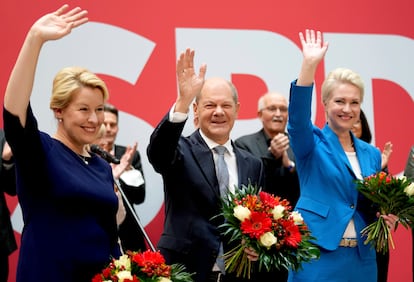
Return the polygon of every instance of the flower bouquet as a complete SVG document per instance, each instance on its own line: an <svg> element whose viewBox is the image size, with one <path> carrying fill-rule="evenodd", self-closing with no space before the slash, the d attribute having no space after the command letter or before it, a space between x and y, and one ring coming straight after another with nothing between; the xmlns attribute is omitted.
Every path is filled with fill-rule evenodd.
<svg viewBox="0 0 414 282"><path fill-rule="evenodd" d="M155 252L148 250L141 253L128 251L117 260L113 259L106 268L103 269L101 273L95 275L91 282L110 282L114 281L121 282L145 282L149 281L166 282L170 281L177 282L192 282L191 274L185 272L184 266L176 264L170 266L165 263L165 259L159 251Z"/></svg>
<svg viewBox="0 0 414 282"><path fill-rule="evenodd" d="M222 213L226 222L219 227L224 228L223 236L229 236L231 242L240 242L236 247L224 254L225 268L228 273L235 272L237 277L250 278L252 263L248 258L244 250L247 247L254 249L259 256L257 261L259 270L270 271L278 269L289 269L296 270L300 269L302 262L307 262L313 259L319 258L320 252L319 248L310 241L314 239L311 234L299 212L295 211L291 211L291 207L287 200L265 192L259 192L258 188L249 184L248 186L243 185L240 189L236 189L236 194L229 193L227 198L223 199L223 208Z"/></svg>
<svg viewBox="0 0 414 282"><path fill-rule="evenodd" d="M405 177L398 178L384 172L380 172L357 181L357 190L379 207L379 213L385 215L392 214L396 215L399 219L396 224L396 229L399 223L406 228L410 227L414 227L414 183L412 183ZM380 216L376 221L370 224L361 231L362 235L367 237L364 243L366 244L371 243L378 253L381 251L384 253L388 252L390 243L393 249L395 248L391 231L385 222L384 218Z"/></svg>

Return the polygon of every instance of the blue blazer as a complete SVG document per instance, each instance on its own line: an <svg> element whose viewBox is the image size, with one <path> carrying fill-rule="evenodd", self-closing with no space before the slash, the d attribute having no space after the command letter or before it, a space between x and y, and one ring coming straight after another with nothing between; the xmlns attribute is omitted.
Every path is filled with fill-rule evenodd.
<svg viewBox="0 0 414 282"><path fill-rule="evenodd" d="M188 137L181 137L185 122L179 123L169 122L167 114L154 131L151 136L147 152L149 160L156 171L162 175L164 184L165 206L165 217L164 228L158 246L168 263L183 263L189 272L196 272L195 281L203 281L211 270L218 254L220 244L222 240L218 227L223 221L219 218L211 219L221 213L221 202L213 155L211 151L197 130ZM251 183L261 186L263 182L263 170L261 160L255 157L246 151L239 149L233 145L234 152L237 160L238 176L239 185Z"/></svg>
<svg viewBox="0 0 414 282"><path fill-rule="evenodd" d="M371 208L361 200L361 195L356 189L356 177L336 134L326 124L322 130L313 125L311 121L311 113L312 87L299 87L293 82L291 86L288 131L290 135L291 144L297 160L296 164L300 181L301 194L297 204L296 208L302 215L312 233L316 238L316 244L327 250L335 250L338 246L343 234L350 219L354 218L358 241L358 247L362 258L372 258L376 252L368 245L364 245L364 238L358 236L363 228L375 218L365 211ZM377 148L365 142L360 140L350 133L352 138L363 178L381 170L381 153Z"/></svg>

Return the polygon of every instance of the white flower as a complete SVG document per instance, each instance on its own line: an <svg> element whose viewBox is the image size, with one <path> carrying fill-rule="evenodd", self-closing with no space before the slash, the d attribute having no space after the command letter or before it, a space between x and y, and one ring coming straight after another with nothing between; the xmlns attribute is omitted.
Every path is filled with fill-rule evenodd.
<svg viewBox="0 0 414 282"><path fill-rule="evenodd" d="M398 179L402 180L403 182L407 181L407 177L403 175L399 175L401 176L398 176Z"/></svg>
<svg viewBox="0 0 414 282"><path fill-rule="evenodd" d="M128 255L123 254L119 259L115 261L115 265L117 268L121 268L123 266L126 270L130 270L131 268L131 262L128 256Z"/></svg>
<svg viewBox="0 0 414 282"><path fill-rule="evenodd" d="M414 182L412 183L406 187L404 188L404 192L409 196L413 196L414 194Z"/></svg>
<svg viewBox="0 0 414 282"><path fill-rule="evenodd" d="M131 273L132 272L124 270L126 271L121 271L116 274L116 275L119 279L119 282L123 282L126 279L131 279L133 278Z"/></svg>
<svg viewBox="0 0 414 282"><path fill-rule="evenodd" d="M263 246L268 248L269 249L272 245L276 244L277 240L277 239L273 234L272 232L266 232L259 238L260 242Z"/></svg>
<svg viewBox="0 0 414 282"><path fill-rule="evenodd" d="M240 205L238 205L232 210L234 211L233 215L242 222L246 219L250 218L251 212L248 208Z"/></svg>
<svg viewBox="0 0 414 282"><path fill-rule="evenodd" d="M159 277L158 280L158 282L171 282L173 281L168 278L164 277Z"/></svg>
<svg viewBox="0 0 414 282"><path fill-rule="evenodd" d="M293 220L296 225L303 224L303 218L299 212L297 211L293 211L291 214Z"/></svg>
<svg viewBox="0 0 414 282"><path fill-rule="evenodd" d="M284 215L285 207L281 205L277 205L279 206L275 206L272 211L273 216L275 220L277 220L283 217Z"/></svg>

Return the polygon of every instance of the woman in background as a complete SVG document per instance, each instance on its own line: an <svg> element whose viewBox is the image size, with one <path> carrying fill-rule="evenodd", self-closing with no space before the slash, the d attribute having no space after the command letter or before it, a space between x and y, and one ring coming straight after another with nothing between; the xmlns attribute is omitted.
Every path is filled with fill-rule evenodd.
<svg viewBox="0 0 414 282"><path fill-rule="evenodd" d="M362 108L360 112L360 117L357 122L353 125L352 129L351 129L355 136L360 139L370 144L372 140L372 135L367 118ZM379 282L386 282L388 277L389 259L389 252L383 253L378 251L376 254L377 267L377 271L378 275L377 280ZM388 141L385 145L381 155L382 158L381 167L383 171L388 172L388 167L387 167L392 151L392 143Z"/></svg>

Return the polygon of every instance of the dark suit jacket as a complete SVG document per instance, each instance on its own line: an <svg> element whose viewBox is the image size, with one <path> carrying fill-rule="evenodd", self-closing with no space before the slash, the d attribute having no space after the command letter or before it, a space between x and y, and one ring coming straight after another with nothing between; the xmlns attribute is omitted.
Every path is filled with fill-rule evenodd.
<svg viewBox="0 0 414 282"><path fill-rule="evenodd" d="M12 196L16 196L16 188L15 171L14 166L7 170L3 167L2 159L0 157L0 255L7 255L7 256L17 249L17 246L13 230L10 219L10 213L8 209L4 192ZM0 130L0 153L2 153L5 141L4 134L3 130Z"/></svg>
<svg viewBox="0 0 414 282"><path fill-rule="evenodd" d="M198 130L188 137L181 137L185 122L179 123L168 122L168 113L154 131L151 136L147 152L150 161L156 171L162 175L164 184L165 206L165 215L164 230L158 243L158 247L166 259L167 263L183 263L189 272L196 272L195 281L205 281L206 275L211 271L217 256L222 239L218 227L223 222L222 218L213 218L221 212L221 202L218 184L212 152L202 138ZM252 183L261 186L263 179L262 165L261 161L245 151L233 146L237 161L239 185Z"/></svg>
<svg viewBox="0 0 414 282"><path fill-rule="evenodd" d="M295 206L300 194L299 182L296 170L290 172L289 169L283 166L281 158L276 159L268 149L269 145L269 139L262 127L262 129L255 133L243 136L235 140L235 145L248 151L257 157L261 159L264 165L265 175L264 191L271 193L282 198L287 198L293 207ZM295 162L295 158L292 150L289 147L288 152L289 159Z"/></svg>
<svg viewBox="0 0 414 282"><path fill-rule="evenodd" d="M135 251L145 251L147 248L145 240L140 228L135 219L131 211L128 207L124 199L124 205L126 209L126 215L125 219L119 227L119 235L121 242L122 247L124 251L128 250ZM145 183L138 187L130 186L128 185L120 179L121 187L131 205L144 203L145 198ZM139 170L142 174L144 176L142 167L140 154L137 150L133 157L131 164L135 169ZM126 146L114 145L114 154L119 160L126 151Z"/></svg>

